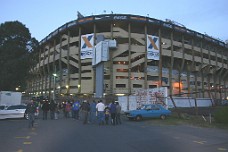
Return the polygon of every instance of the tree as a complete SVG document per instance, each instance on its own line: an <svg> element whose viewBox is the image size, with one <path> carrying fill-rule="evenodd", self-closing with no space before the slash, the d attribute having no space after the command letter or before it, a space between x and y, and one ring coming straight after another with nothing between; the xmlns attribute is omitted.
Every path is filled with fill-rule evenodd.
<svg viewBox="0 0 228 152"><path fill-rule="evenodd" d="M20 87L20 91L24 91L26 88L26 79L28 78L29 74L29 70L31 67L31 61L30 57L31 57L34 51L38 46L38 42L35 38L31 38L31 35L28 28L25 27L21 22L17 21L12 21L10 22L6 22L1 24L0 27L0 90L15 91L15 87Z"/></svg>

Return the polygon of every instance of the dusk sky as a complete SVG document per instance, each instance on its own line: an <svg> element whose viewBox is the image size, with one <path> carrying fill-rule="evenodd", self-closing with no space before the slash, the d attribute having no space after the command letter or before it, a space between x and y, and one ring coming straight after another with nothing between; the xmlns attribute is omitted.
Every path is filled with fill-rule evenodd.
<svg viewBox="0 0 228 152"><path fill-rule="evenodd" d="M77 11L78 11L85 16L105 14L109 14L112 12L115 14L128 14L146 16L164 21L168 19L175 21L182 24L187 28L213 37L224 41L228 39L228 0L171 0L156 0L106 0L88 1L78 0L47 0L0 0L0 23L3 23L7 21L13 21L17 20L23 23L30 31L31 35L40 41L59 27L70 21L77 19Z"/></svg>

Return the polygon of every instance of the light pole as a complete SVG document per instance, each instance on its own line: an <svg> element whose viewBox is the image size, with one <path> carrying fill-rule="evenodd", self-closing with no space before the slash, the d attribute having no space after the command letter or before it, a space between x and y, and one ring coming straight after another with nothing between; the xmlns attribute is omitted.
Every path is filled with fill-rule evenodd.
<svg viewBox="0 0 228 152"><path fill-rule="evenodd" d="M55 90L56 84L56 80L57 74L55 73L53 73L53 82L54 80L53 85L53 99L55 102L55 92L56 88Z"/></svg>

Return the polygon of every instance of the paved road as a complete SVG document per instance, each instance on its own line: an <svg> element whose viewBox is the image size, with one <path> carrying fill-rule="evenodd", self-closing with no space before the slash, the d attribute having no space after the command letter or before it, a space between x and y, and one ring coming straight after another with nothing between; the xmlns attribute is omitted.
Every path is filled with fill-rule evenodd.
<svg viewBox="0 0 228 152"><path fill-rule="evenodd" d="M34 128L29 129L26 120L0 120L0 151L3 152L76 152L152 152L150 151L159 152L211 152L228 151L228 131L224 130L194 127L190 126L172 126L152 124L153 120L140 122L124 121L122 125L116 126L100 126L91 124L83 125L81 121L62 118L58 120L43 120L39 119L37 120Z"/></svg>

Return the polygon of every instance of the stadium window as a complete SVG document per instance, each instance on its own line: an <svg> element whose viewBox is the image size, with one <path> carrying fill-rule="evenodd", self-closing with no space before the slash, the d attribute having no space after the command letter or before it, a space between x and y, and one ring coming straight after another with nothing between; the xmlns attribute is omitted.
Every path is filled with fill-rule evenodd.
<svg viewBox="0 0 228 152"><path fill-rule="evenodd" d="M208 59L209 59L209 55L205 53L203 53L203 58Z"/></svg>
<svg viewBox="0 0 228 152"><path fill-rule="evenodd" d="M116 79L128 79L128 77L126 76L116 76Z"/></svg>
<svg viewBox="0 0 228 152"><path fill-rule="evenodd" d="M190 81L190 85L195 85L195 81Z"/></svg>
<svg viewBox="0 0 228 152"><path fill-rule="evenodd" d="M129 43L129 42L128 38L117 38L116 41L117 39L118 44L125 44Z"/></svg>
<svg viewBox="0 0 228 152"><path fill-rule="evenodd" d="M83 77L80 79L85 80L91 80L93 78L89 77Z"/></svg>
<svg viewBox="0 0 228 152"><path fill-rule="evenodd" d="M149 85L150 90L152 88L157 88L157 85Z"/></svg>
<svg viewBox="0 0 228 152"><path fill-rule="evenodd" d="M142 85L138 84L133 84L133 88L142 88Z"/></svg>
<svg viewBox="0 0 228 152"><path fill-rule="evenodd" d="M92 62L87 62L85 63L81 63L81 66L91 66L92 64Z"/></svg>
<svg viewBox="0 0 228 152"><path fill-rule="evenodd" d="M69 60L74 62L77 63L78 63L78 60L70 56L69 55Z"/></svg>
<svg viewBox="0 0 228 152"><path fill-rule="evenodd" d="M159 79L159 77L157 76L152 76L148 75L147 77L147 81L148 80L158 81Z"/></svg>
<svg viewBox="0 0 228 152"><path fill-rule="evenodd" d="M84 70L82 71L80 72L82 73L91 73L91 70Z"/></svg>
<svg viewBox="0 0 228 152"><path fill-rule="evenodd" d="M222 58L218 57L217 56L217 61L222 63Z"/></svg>
<svg viewBox="0 0 228 152"><path fill-rule="evenodd" d="M104 79L107 80L111 79L110 78L110 75L104 75Z"/></svg>
<svg viewBox="0 0 228 152"><path fill-rule="evenodd" d="M128 69L116 69L117 72L128 72Z"/></svg>
<svg viewBox="0 0 228 152"><path fill-rule="evenodd" d="M155 60L156 61L151 61L146 64L149 66L158 66L158 64L159 62Z"/></svg>
<svg viewBox="0 0 228 152"><path fill-rule="evenodd" d="M116 88L126 88L126 84L116 84Z"/></svg>
<svg viewBox="0 0 228 152"><path fill-rule="evenodd" d="M76 47L80 46L77 44L80 42L72 42L71 44L70 42L70 47L76 46Z"/></svg>
<svg viewBox="0 0 228 152"><path fill-rule="evenodd" d="M71 80L75 81L79 79L77 78L71 78Z"/></svg>

